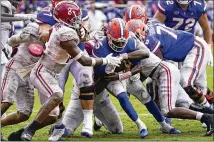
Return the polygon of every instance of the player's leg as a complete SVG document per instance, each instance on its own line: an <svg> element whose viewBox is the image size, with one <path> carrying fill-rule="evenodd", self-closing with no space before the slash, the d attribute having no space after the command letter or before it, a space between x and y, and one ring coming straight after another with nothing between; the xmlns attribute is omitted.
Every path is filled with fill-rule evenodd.
<svg viewBox="0 0 214 142"><path fill-rule="evenodd" d="M179 82L180 79L179 72L175 66L169 63L163 62L160 65L161 68L159 72L159 79L158 83L159 91L159 98L161 110L164 115L171 118L191 119L196 120L201 120L199 121L204 122L208 125L213 128L213 116L209 114L204 114L200 112L196 112L186 108L182 107L177 107L176 109L175 105L177 98L178 94ZM212 131L208 130L209 131L208 133L209 135L212 134Z"/></svg>
<svg viewBox="0 0 214 142"><path fill-rule="evenodd" d="M117 110L110 99L108 95L108 93L106 89L99 94L95 96L94 111L95 119L96 119L100 120L102 124L106 127L106 129L110 131L110 133L115 134L122 133L123 131L123 127L122 122L120 118L119 114Z"/></svg>
<svg viewBox="0 0 214 142"><path fill-rule="evenodd" d="M107 88L119 101L120 104L123 109L127 114L133 122L135 122L138 127L140 133L140 137L143 138L147 136L148 134L147 128L145 124L142 122L138 116L138 115L132 105L129 100L128 95L126 92L126 84L124 84L120 81L112 81L108 83Z"/></svg>
<svg viewBox="0 0 214 142"><path fill-rule="evenodd" d="M58 133L58 131L64 131L64 128L60 128L62 127L61 124L62 126L63 113L65 109L65 107L62 101L59 106L60 110L60 114L56 122L54 122L56 123L52 125L49 131L51 135L49 139L51 140L55 138L52 137L56 135L57 134L53 134L51 133L55 130L56 133ZM60 72L58 81L59 83L60 88L63 90L63 94L65 91L65 86L69 76L70 64L69 62L66 66L64 66Z"/></svg>
<svg viewBox="0 0 214 142"><path fill-rule="evenodd" d="M83 111L84 118L83 123L83 127L81 133L81 135L88 137L92 137L93 135L92 127L93 123L92 118L93 113L94 97L94 89L93 72L93 68L91 67L85 67L76 61L75 61L71 63L70 70L75 79L77 83L77 85L80 91L80 95L79 97Z"/></svg>
<svg viewBox="0 0 214 142"><path fill-rule="evenodd" d="M16 72L10 68L14 62L12 59L7 65L4 70L5 70L4 73L1 84L0 97L1 95L1 117L4 114L13 103L14 96L18 87L18 79L16 75Z"/></svg>
<svg viewBox="0 0 214 142"><path fill-rule="evenodd" d="M133 78L129 78L127 81L127 91L136 97L141 103L145 105L147 109L154 117L159 124L160 124L162 132L167 133L175 134L179 134L181 132L175 129L171 126L165 122L165 120L164 116L163 116L155 102L151 99L151 97L144 86L143 87L142 81L141 83L139 76L138 78L133 80Z"/></svg>
<svg viewBox="0 0 214 142"><path fill-rule="evenodd" d="M53 141L57 141L61 139L64 136L68 136L74 133L74 132L79 126L82 123L83 119L83 113L79 98L79 93L80 93L78 88L75 82L76 81L72 81L74 82L74 88L72 89L71 98L69 103L62 118L61 124L60 122L58 126L55 126L53 132L50 137L49 140Z"/></svg>
<svg viewBox="0 0 214 142"><path fill-rule="evenodd" d="M4 126L11 125L23 122L29 119L30 116L33 108L34 102L34 88L30 83L29 85L28 81L22 81L19 77L19 82L20 86L17 90L15 97L17 112L9 114L3 119L1 120L1 124Z"/></svg>
<svg viewBox="0 0 214 142"><path fill-rule="evenodd" d="M206 95L207 84L205 76L206 71L206 67L208 60L208 53L207 47L205 42L199 38L196 38L194 47L192 49L188 54L185 59L183 63L183 65L181 69L181 85L190 97L190 98L194 100L194 102L205 105L205 106L209 106L209 104L206 99L204 95Z"/></svg>
<svg viewBox="0 0 214 142"><path fill-rule="evenodd" d="M56 122L56 118L59 114L59 108L57 107L60 103L62 101L63 93L60 87L59 87L57 79L54 76L54 74L52 74L41 64L37 64L34 68L32 72L30 77L33 84L41 93L39 95L41 103L43 104L36 116L36 118L27 126L22 134L21 138L24 140L31 140L33 136L38 129L40 129L46 125L50 125L50 123L54 123L55 120ZM46 95L44 97L48 98L47 99L41 98L44 96L42 95Z"/></svg>

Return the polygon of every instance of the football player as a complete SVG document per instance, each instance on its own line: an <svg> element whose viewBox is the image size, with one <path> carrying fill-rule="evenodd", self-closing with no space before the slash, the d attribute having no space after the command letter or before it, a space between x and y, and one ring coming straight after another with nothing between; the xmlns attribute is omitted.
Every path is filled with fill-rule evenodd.
<svg viewBox="0 0 214 142"><path fill-rule="evenodd" d="M62 101L63 97L63 93L62 89L58 86L58 75L71 56L73 59L73 61L76 66L74 69L73 76L78 83L78 74L84 66L92 66L113 65L118 66L121 61L117 58L109 55L105 58L94 58L90 57L77 46L80 41L80 36L79 31L82 26L81 10L77 4L73 2L63 1L58 3L55 7L53 11L53 15L55 19L58 23L54 25L51 29L49 39L46 44L46 48L43 55L38 62L34 67L31 73L30 78L33 84L39 91L41 104L43 104L35 119L26 127L24 129L21 136L22 140L31 140L36 131L42 128L55 122L59 114L59 110L58 106ZM94 97L91 93L93 89L93 82L90 82L88 87L80 88L83 94L89 93L82 96L89 100ZM92 80L92 71L89 67L89 73L91 70L91 76L88 77Z"/></svg>
<svg viewBox="0 0 214 142"><path fill-rule="evenodd" d="M192 84L192 79L194 78L196 82L200 81L204 81L199 79L196 77L201 75L200 69L205 70L206 68L206 64L208 60L204 55L208 52L206 48L206 42L199 38L194 36L189 33L180 31L176 31L163 25L156 21L151 21L146 25L140 20L129 21L132 22L130 29L136 25L135 21L141 22L143 28L138 31L139 38L144 41L147 46L152 52L156 54L158 53L164 57L162 58L178 62L184 62L181 71L181 84L184 89L188 95L195 99L200 99L196 96L202 95L202 92L196 88L196 84ZM175 118L190 119L196 119L207 124L208 127L206 135L211 135L213 132L213 115L204 113L197 112L181 107L175 108L176 98L183 98L184 100L188 100L188 96L184 96L185 93L178 93L179 85L179 80L176 82L172 80L172 75L170 71L166 69L168 77L165 81L166 87L159 88L159 97L161 110L163 114L169 117ZM196 61L200 61L199 63L200 67L197 66L192 62L194 69L196 68L198 72L196 75L192 74L192 65L185 62L190 60L189 57L195 57ZM182 72L184 70L189 72L189 76L185 76ZM199 56L197 53L202 53L201 57L196 56ZM203 58L201 61L199 59ZM179 74L176 75L179 77ZM174 86L174 89L171 87ZM198 51L202 50L202 52Z"/></svg>
<svg viewBox="0 0 214 142"><path fill-rule="evenodd" d="M203 80L203 83L193 83L192 81L192 85L196 85L198 88L202 90L202 93L195 96L195 98L188 93L190 96L194 101L204 105L205 106L209 106L209 102L208 104L207 100L204 95L208 94L207 93L207 87L206 76L206 72L200 72L201 75L200 80L198 76L199 82L202 82ZM126 16L125 16L127 21L131 19L140 19L145 23L149 22L148 21L147 15L145 9L142 7L138 5L135 5L131 7L127 10ZM188 73L184 70L182 70L181 75L183 76L189 76L190 78L190 74L188 75ZM193 74L197 74L198 70L196 70L198 69L194 70ZM192 66L192 68L198 67L193 65ZM205 48L208 49L208 51L207 54L209 51L209 49L210 48ZM170 61L166 58L164 58L164 59ZM192 59L192 62L193 62L194 59ZM189 63L189 64L193 64L194 63ZM159 42L155 43L159 46L157 43ZM207 59L207 56L206 57Z"/></svg>
<svg viewBox="0 0 214 142"><path fill-rule="evenodd" d="M38 31L38 25L35 23L30 23L23 29L22 34L14 35L9 39L8 44L14 48L13 57L9 61L6 66L5 70L6 70L2 81L1 90L0 94L2 95L1 108L1 115L5 113L14 102L16 102L17 112L9 114L5 118L1 119L1 125L2 127L19 123L28 120L32 111L34 103L34 88L30 80L30 72L36 63L39 59L43 52L43 44L38 39L39 36Z"/></svg>
<svg viewBox="0 0 214 142"><path fill-rule="evenodd" d="M203 31L204 38L208 45L210 50L212 46L212 36L211 29L209 25L207 14L207 5L205 1L203 0L197 0L199 1L193 0L170 0L166 1L164 0L160 0L158 4L158 10L155 15L154 18L155 18L162 23L163 23L168 27L178 30L181 30L189 32L193 34L194 34L194 30L196 24L198 21ZM209 62L208 62L210 66L213 66L213 58L211 50L207 53L207 57L209 54Z"/></svg>
<svg viewBox="0 0 214 142"><path fill-rule="evenodd" d="M51 27L52 26L57 22L53 17L53 9L57 3L61 2L62 0L52 0L52 7L48 6L44 8L43 8L41 12L37 14L37 18L36 22L39 23L40 40L44 42L46 42L48 39L49 35L49 31ZM82 133L83 131L82 135L86 135L86 137L90 137L93 135L92 130L92 121L93 99L89 100L85 100L85 99L81 97L82 93L80 95L81 104L83 108L84 112L84 118L85 118L83 122L85 123L83 126ZM82 16L83 24L84 28L81 28L79 32L80 32L82 39L81 37L81 41L84 41L86 37L86 33L89 31L88 16L87 10L83 9L82 10ZM61 129L61 123L62 117L60 116L55 125L57 129L58 128ZM84 43L80 43L78 46L82 49L80 50L84 50L83 46L81 46L85 44ZM63 74L63 70L60 74L59 83L62 77L63 78L64 78ZM59 107L63 110L64 107L63 104L62 102ZM70 1L72 0L63 0L65 1ZM61 85L60 87L62 87ZM51 140L51 137L50 138Z"/></svg>

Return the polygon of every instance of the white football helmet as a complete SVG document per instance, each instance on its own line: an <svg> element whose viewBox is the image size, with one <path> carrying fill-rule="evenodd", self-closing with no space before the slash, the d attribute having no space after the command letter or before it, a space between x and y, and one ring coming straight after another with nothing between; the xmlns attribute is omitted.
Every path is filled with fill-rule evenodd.
<svg viewBox="0 0 214 142"><path fill-rule="evenodd" d="M175 0L180 4L184 4L184 5L188 4L193 0Z"/></svg>

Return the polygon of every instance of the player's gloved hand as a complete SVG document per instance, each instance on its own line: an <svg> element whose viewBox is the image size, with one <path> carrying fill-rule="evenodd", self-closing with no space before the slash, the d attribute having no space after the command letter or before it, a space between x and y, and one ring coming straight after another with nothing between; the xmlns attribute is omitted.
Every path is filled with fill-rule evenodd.
<svg viewBox="0 0 214 142"><path fill-rule="evenodd" d="M110 65L119 67L120 63L121 65L121 60L117 57L113 57L112 55L113 53L110 54L105 57L107 58L103 58L103 65Z"/></svg>
<svg viewBox="0 0 214 142"><path fill-rule="evenodd" d="M92 31L89 35L89 39L94 40L100 40L105 36L103 31L93 30L95 31Z"/></svg>
<svg viewBox="0 0 214 142"><path fill-rule="evenodd" d="M213 60L213 56L211 48L212 48L212 45L210 43L208 48L210 49L209 52L209 56L208 65L212 67L214 66Z"/></svg>

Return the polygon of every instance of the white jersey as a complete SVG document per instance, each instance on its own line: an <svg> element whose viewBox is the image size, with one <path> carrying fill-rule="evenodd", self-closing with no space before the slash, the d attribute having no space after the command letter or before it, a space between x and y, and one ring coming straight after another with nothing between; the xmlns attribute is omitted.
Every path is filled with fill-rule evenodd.
<svg viewBox="0 0 214 142"><path fill-rule="evenodd" d="M154 69L159 65L162 60L151 52L150 51L150 55L149 58L144 59L140 61L140 65L141 65L143 69L142 69L141 73L147 77L152 73L153 69Z"/></svg>
<svg viewBox="0 0 214 142"><path fill-rule="evenodd" d="M42 45L43 43L39 41L36 37L39 37L36 35L39 35L38 30L38 25L34 23L30 23L23 29L23 33L28 33L30 31L33 36L30 38L32 41L26 43L22 43L17 47L15 48L13 52L16 52L14 56L9 60L12 60L13 62L14 63L10 65L10 69L11 68L17 71L21 72L25 74L27 74L31 71L34 66L38 61L40 58L41 57L37 57L31 54L30 55L29 46L31 44L38 44ZM9 61L8 66L10 63Z"/></svg>
<svg viewBox="0 0 214 142"><path fill-rule="evenodd" d="M72 40L76 42L76 44L79 44L80 41L76 31L74 29L67 27L62 24L58 23L53 26L51 30L52 30L50 36L49 40L46 44L46 50L44 51L45 55L49 56L50 59L56 63L61 64L66 64L70 56L67 52L67 51L63 49L60 47L60 43L63 42L67 41Z"/></svg>

